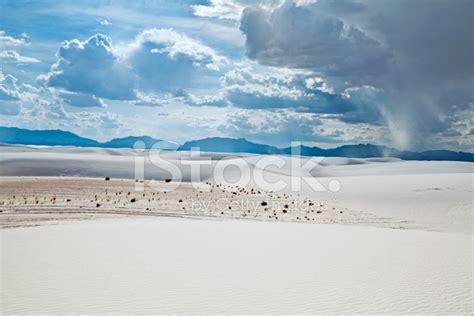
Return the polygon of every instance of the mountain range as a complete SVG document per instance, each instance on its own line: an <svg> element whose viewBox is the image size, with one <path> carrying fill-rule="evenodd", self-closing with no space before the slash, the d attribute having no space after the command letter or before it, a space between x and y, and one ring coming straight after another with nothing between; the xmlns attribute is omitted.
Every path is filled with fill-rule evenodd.
<svg viewBox="0 0 474 316"><path fill-rule="evenodd" d="M92 139L81 137L68 131L56 130L31 130L12 127L0 127L0 143L31 145L58 146L96 147L109 148L133 148L136 141L142 141L147 149L151 148L153 145L157 144L157 148L168 150L175 150L180 146L175 143L157 139L147 136L130 136L122 138L115 138L110 141L102 143Z"/></svg>
<svg viewBox="0 0 474 316"><path fill-rule="evenodd" d="M293 152L302 156L348 157L353 158L393 157L405 160L438 160L461 161L474 162L474 154L465 152L457 152L446 150L433 150L420 152L408 151L402 151L384 146L368 144L346 145L330 149L324 149L317 147L310 147L302 145L297 148L288 147L286 148L279 148L267 145L253 143L241 138L238 139L214 137L205 139L187 142L178 148L178 150L189 150L193 147L200 147L200 151L205 151L214 152L218 151L227 152L240 152L258 154L284 154L289 155Z"/></svg>
<svg viewBox="0 0 474 316"><path fill-rule="evenodd" d="M189 150L194 147L199 147L201 151L214 152L244 153L259 154L291 154L292 150L297 154L305 156L347 157L354 158L389 157L393 157L408 160L441 160L474 162L474 153L458 152L446 150L433 150L420 152L408 151L401 151L390 147L368 144L346 145L330 149L324 149L317 147L300 146L296 148L289 147L280 148L269 145L253 143L243 138L226 138L214 137L186 142L180 146L175 143L161 140L146 136L131 136L123 138L117 138L103 143L92 139L81 137L70 132L59 130L32 130L10 127L0 127L0 143L32 145L64 146L119 148L133 148L136 141L142 141L147 149L151 148L154 144L159 143L157 148L168 150Z"/></svg>

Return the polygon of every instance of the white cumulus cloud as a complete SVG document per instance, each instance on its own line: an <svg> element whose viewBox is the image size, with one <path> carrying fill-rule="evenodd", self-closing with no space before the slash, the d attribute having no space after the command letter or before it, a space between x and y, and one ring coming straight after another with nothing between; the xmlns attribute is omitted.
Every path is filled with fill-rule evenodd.
<svg viewBox="0 0 474 316"><path fill-rule="evenodd" d="M24 38L16 38L12 36L7 35L5 31L1 31L0 29L0 44L2 47L7 46L20 46L26 44L26 42L24 39ZM24 33L21 35L24 37L23 34L27 35Z"/></svg>
<svg viewBox="0 0 474 316"><path fill-rule="evenodd" d="M185 35L169 29L150 29L141 32L132 42L114 46L111 38L102 34L97 34L83 41L76 39L64 42L57 53L58 59L56 63L52 65L49 73L38 77L40 81L51 87L59 88L78 93L94 95L98 97L119 100L136 100L138 93L174 93L189 86L205 77L215 76L215 81L218 82L218 69L229 61L225 58L219 55L211 48Z"/></svg>
<svg viewBox="0 0 474 316"><path fill-rule="evenodd" d="M6 62L11 62L19 64L35 63L39 63L40 62L38 59L21 55L16 51L14 50L6 50L4 51L0 51L0 59L5 61Z"/></svg>

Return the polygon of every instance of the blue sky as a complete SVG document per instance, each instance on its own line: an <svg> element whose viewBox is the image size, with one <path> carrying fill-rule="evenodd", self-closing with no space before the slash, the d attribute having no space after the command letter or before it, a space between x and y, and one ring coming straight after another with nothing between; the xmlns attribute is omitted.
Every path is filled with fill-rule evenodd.
<svg viewBox="0 0 474 316"><path fill-rule="evenodd" d="M284 147L292 140L325 147L351 143L378 143L408 149L444 148L458 150L473 150L474 136L473 63L473 2L469 0L403 0L397 1L357 0L299 0L261 1L239 0L179 1L10 1L0 0L0 125L36 129L62 129L99 140L129 135L146 135L177 142L213 136L245 138Z"/></svg>

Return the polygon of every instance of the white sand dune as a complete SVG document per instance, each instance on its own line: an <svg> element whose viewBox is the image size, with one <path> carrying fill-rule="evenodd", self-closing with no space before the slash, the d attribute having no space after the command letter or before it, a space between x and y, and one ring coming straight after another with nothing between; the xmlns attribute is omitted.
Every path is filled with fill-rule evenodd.
<svg viewBox="0 0 474 316"><path fill-rule="evenodd" d="M14 145L1 145L0 150L0 160L2 164L0 171L0 176L36 176L40 175L49 176L106 176L134 178L134 159L144 154L130 149L79 148L75 147L37 147ZM432 174L457 173L474 173L474 164L466 162L436 161L405 161L395 158L370 158L366 159L335 157L314 157L318 162L318 166L311 171L311 175L317 177L340 177L378 175ZM181 161L212 160L211 166L202 165L205 171L210 171L217 161L224 159L240 158L253 165L265 155L214 153L202 152L199 158L191 157L188 151L172 152L161 151L161 156L168 161L176 164L186 175L188 167ZM282 167L269 166L265 171L280 174L291 175L290 156L275 155L266 157L271 160L284 160L286 164ZM162 177L165 171L151 164L146 155L146 178ZM292 158L299 159L303 165L310 157ZM204 172L201 181L212 175Z"/></svg>
<svg viewBox="0 0 474 316"><path fill-rule="evenodd" d="M316 192L303 181L301 190L303 195L313 199L329 201L338 206L359 211L367 211L379 216L412 222L424 229L431 230L467 233L472 233L473 224L472 207L474 164L465 162L427 161L404 161L392 158L381 158L363 159L330 157L320 160L318 165L310 173L327 189L331 180L337 180L341 185L339 192ZM39 176L92 177L135 178L135 159L144 155L129 149L115 149L58 147L1 146L0 151L0 176ZM271 161L282 160L286 163L281 167L268 166L263 173L265 179L269 182L283 181L288 184L292 182L292 176L305 175L291 169L290 156L268 156L244 154L202 153L200 158L190 157L189 152L162 152L163 161L155 165L150 162L149 157L145 157L145 179L164 179L170 176L165 163L174 163L182 173L182 181L191 181L190 164L203 159L211 159L211 163L201 167L201 181L214 181L213 172L217 163L223 159L248 164L253 172L258 161L263 157ZM228 167L225 171L225 180L232 182L240 177L239 168ZM237 183L243 186L256 187L252 180L250 183ZM294 158L303 165L309 158ZM291 192L288 188L281 192Z"/></svg>
<svg viewBox="0 0 474 316"><path fill-rule="evenodd" d="M201 181L220 182L212 176L215 166L223 161L249 164L252 172L259 171L258 162L263 158L273 161L284 160L283 167L270 166L262 172L268 182L282 181L287 184L299 176L305 175L301 191L292 192L288 187L274 194L318 201L331 208L342 209L350 220L364 213L362 226L349 226L274 222L238 221L226 218L222 221L130 217L92 221L75 221L62 225L0 229L2 252L2 300L0 311L7 313L154 313L226 313L434 313L473 314L473 194L474 164L459 162L404 161L391 158L370 159L326 158L308 175L291 169L290 161L304 164L308 157L266 156L242 154L203 153L201 159L209 158L211 163L202 167ZM135 178L134 163L144 155L133 150L57 147L0 146L0 176L45 176ZM189 158L189 152L165 152L159 165L154 165L145 157L145 179L162 179L170 177L166 164L173 163L182 171L184 181L191 181L190 163L198 163L198 158ZM325 190L337 181L339 190L313 191L305 181L316 178ZM230 167L224 170L226 180L238 179L239 169ZM400 229L381 228L380 218L388 223L401 223ZM13 203L0 217L6 218L18 204ZM254 189L258 185L253 181L239 185ZM189 199L184 191L177 191L177 198ZM324 223L336 223L345 217L334 217ZM232 196L225 188L220 194L225 197ZM8 189L8 181L4 177L2 185Z"/></svg>
<svg viewBox="0 0 474 316"><path fill-rule="evenodd" d="M292 223L199 221L183 219L150 218L87 222L76 224L0 230L2 241L2 312L7 313L197 313L429 313L472 314L472 237L467 235L429 232L329 225L308 225Z"/></svg>

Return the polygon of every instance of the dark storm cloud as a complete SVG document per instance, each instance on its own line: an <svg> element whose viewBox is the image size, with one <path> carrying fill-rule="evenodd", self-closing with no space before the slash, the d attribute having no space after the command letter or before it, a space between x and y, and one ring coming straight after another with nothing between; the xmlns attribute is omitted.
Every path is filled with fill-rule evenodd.
<svg viewBox="0 0 474 316"><path fill-rule="evenodd" d="M372 106L366 97L364 103L366 121L378 121L382 114L386 124L390 126L402 145L407 145L412 140L419 144L418 137L425 138L449 130L457 120L459 112L471 108L474 64L473 51L473 18L474 2L465 0L447 1L441 0L362 1L320 1L307 5L299 5L290 0L276 8L249 7L242 12L241 29L246 37L247 56L261 64L310 70L320 74L341 89L367 85L382 90L385 98L382 106ZM351 111L340 118L346 122L360 122L360 116L354 117Z"/></svg>

